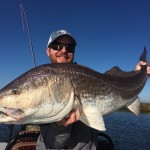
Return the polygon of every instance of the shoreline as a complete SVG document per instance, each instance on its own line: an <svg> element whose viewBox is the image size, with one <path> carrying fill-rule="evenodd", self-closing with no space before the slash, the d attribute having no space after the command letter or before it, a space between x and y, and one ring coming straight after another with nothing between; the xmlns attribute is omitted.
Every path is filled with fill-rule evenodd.
<svg viewBox="0 0 150 150"><path fill-rule="evenodd" d="M140 104L140 112L143 113L150 113L150 103L142 102ZM130 110L129 109L125 107L126 108L123 108L117 111L130 112Z"/></svg>

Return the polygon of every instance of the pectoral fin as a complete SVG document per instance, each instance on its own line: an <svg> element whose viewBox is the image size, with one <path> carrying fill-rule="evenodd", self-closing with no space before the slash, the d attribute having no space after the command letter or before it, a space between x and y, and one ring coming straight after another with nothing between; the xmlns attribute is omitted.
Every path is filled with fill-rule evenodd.
<svg viewBox="0 0 150 150"><path fill-rule="evenodd" d="M133 103L128 106L128 109L134 113L134 114L139 115L140 113L140 98L138 96Z"/></svg>
<svg viewBox="0 0 150 150"><path fill-rule="evenodd" d="M81 121L90 127L98 130L104 131L106 130L104 122L102 115L99 111L97 107L95 106L87 106L83 108L83 112L80 119Z"/></svg>

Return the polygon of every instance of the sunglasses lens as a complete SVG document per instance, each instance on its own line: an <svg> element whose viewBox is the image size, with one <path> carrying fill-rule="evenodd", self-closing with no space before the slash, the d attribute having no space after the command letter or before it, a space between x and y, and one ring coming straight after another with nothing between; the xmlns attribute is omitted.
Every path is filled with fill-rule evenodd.
<svg viewBox="0 0 150 150"><path fill-rule="evenodd" d="M76 48L72 45L66 45L66 51L70 53L74 53L75 49Z"/></svg>
<svg viewBox="0 0 150 150"><path fill-rule="evenodd" d="M54 50L57 50L58 51L62 50L63 46L57 44L53 44L53 45L48 46Z"/></svg>
<svg viewBox="0 0 150 150"><path fill-rule="evenodd" d="M73 45L68 45L70 44L66 45L68 44L53 44L48 47L52 48L54 50L60 51L64 48L62 47L65 47L67 52L70 53L74 53L75 49L75 46Z"/></svg>

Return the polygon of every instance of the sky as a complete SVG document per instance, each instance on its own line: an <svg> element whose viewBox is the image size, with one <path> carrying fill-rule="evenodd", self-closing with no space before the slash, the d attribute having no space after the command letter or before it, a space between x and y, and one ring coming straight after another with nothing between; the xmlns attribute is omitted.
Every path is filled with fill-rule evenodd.
<svg viewBox="0 0 150 150"><path fill-rule="evenodd" d="M36 65L42 65L50 62L45 51L50 34L54 31L64 29L71 33L77 41L77 45L75 55L75 60L78 64L82 64L102 73L108 70L114 66L118 66L125 71L130 71L134 69L139 60L139 58L143 50L144 46L146 46L148 53L148 59L150 59L150 0L62 0L13 0L0 0L0 21L1 19L0 28L0 89L20 75L34 67L26 25L25 26L25 32L23 29L20 9L19 7L21 3L23 5L27 18L36 61ZM149 80L140 95L141 101L150 103L150 80Z"/></svg>

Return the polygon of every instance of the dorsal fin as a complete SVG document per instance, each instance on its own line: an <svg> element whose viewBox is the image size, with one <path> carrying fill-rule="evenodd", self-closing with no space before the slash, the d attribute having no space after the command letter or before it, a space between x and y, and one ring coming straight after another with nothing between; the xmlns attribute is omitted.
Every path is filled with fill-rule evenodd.
<svg viewBox="0 0 150 150"><path fill-rule="evenodd" d="M131 75L131 72L133 72L134 71L126 72L126 71L121 70L118 66L116 66L105 72L105 74L108 74L108 75L113 75L113 76L128 76ZM130 73L130 74L129 74Z"/></svg>
<svg viewBox="0 0 150 150"><path fill-rule="evenodd" d="M120 75L121 69L117 66L115 66L109 70L105 72L105 74L114 75L118 74L119 73Z"/></svg>

